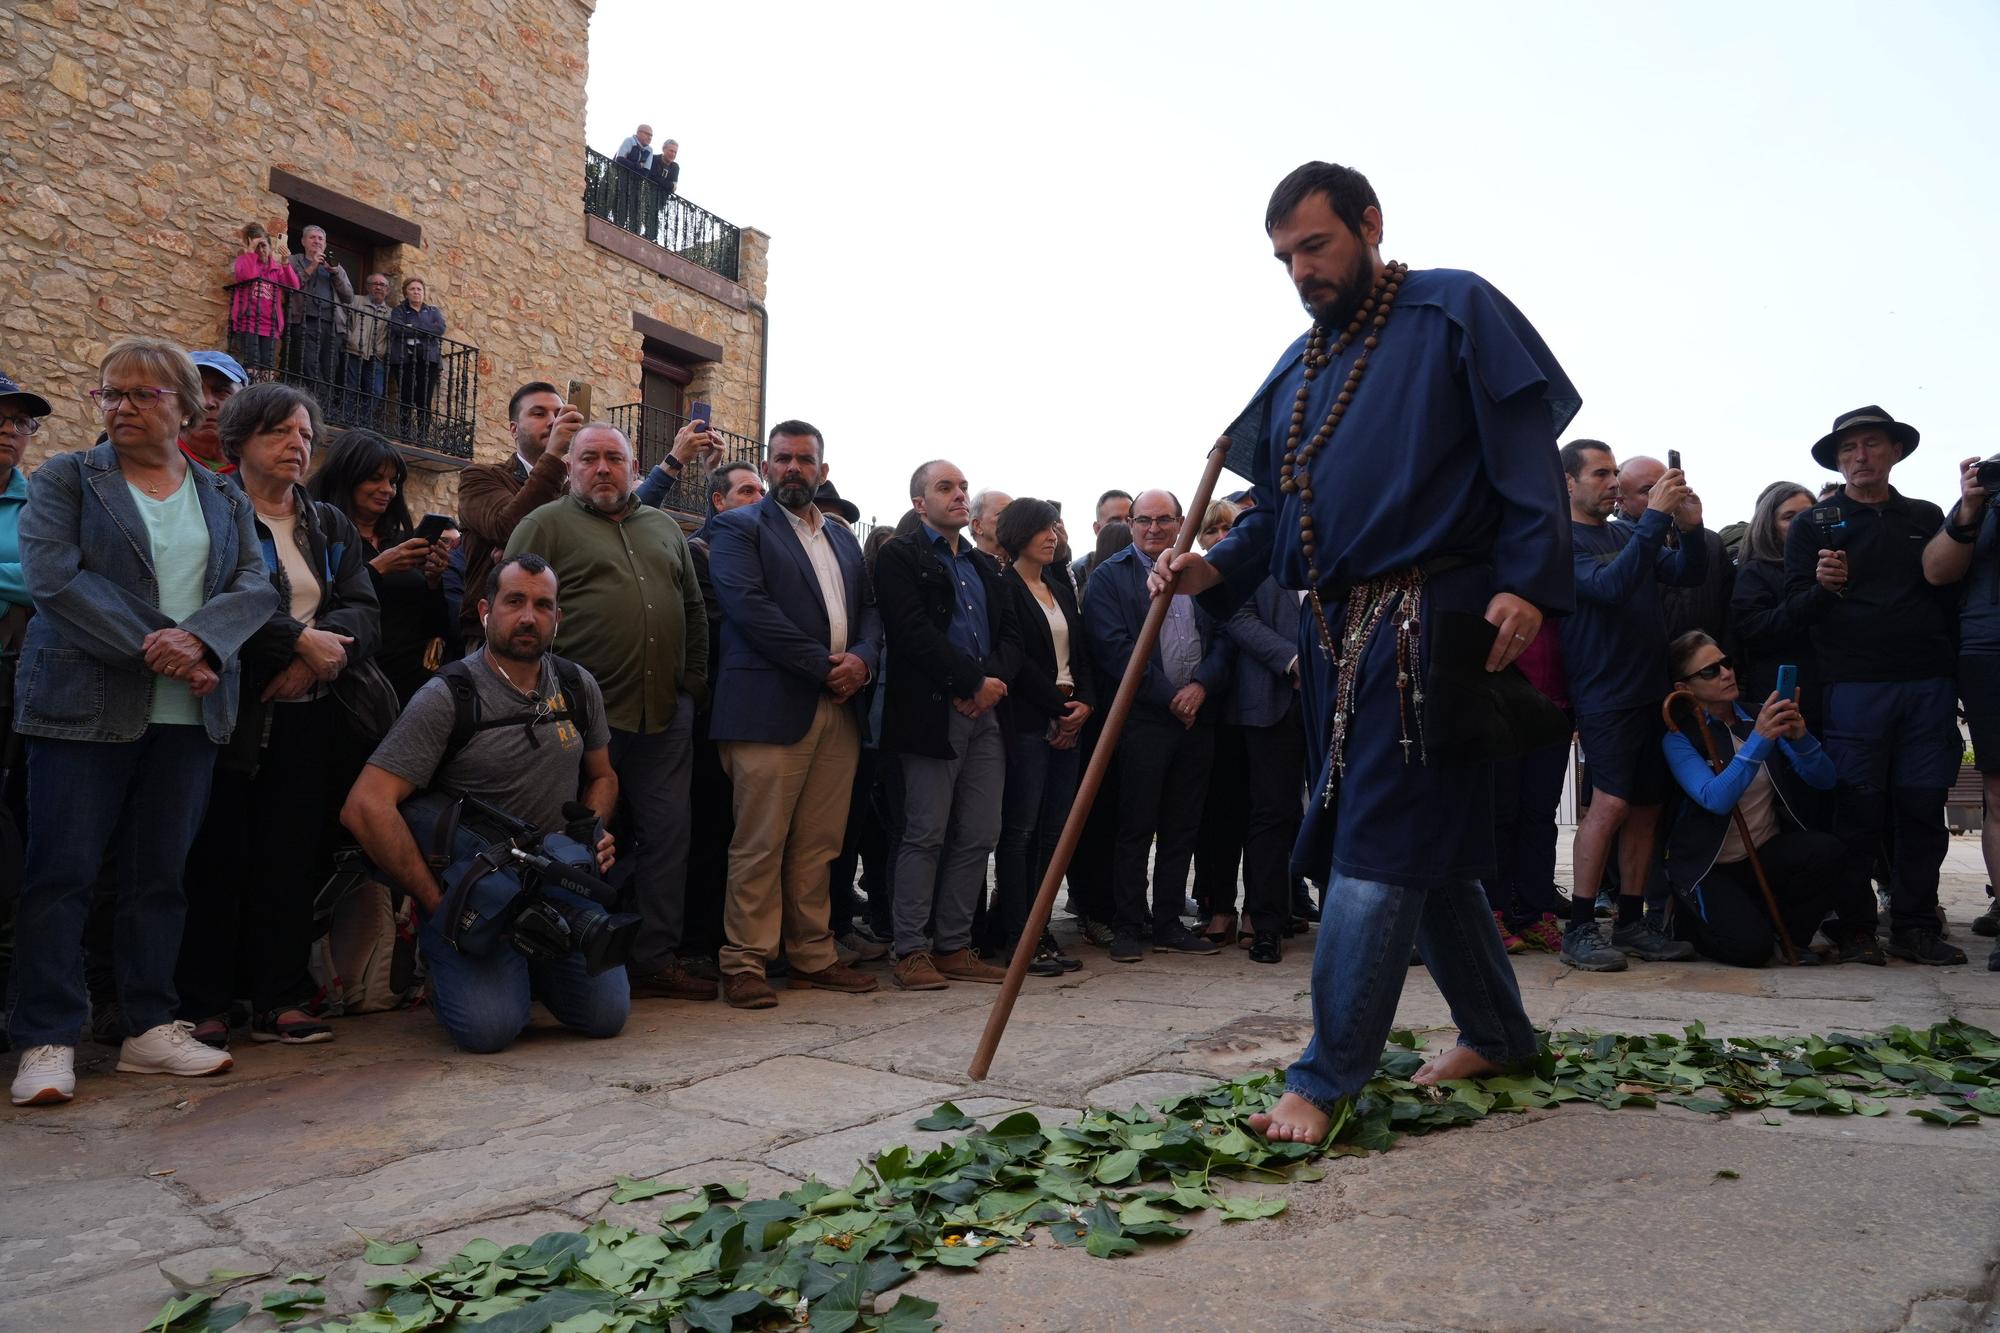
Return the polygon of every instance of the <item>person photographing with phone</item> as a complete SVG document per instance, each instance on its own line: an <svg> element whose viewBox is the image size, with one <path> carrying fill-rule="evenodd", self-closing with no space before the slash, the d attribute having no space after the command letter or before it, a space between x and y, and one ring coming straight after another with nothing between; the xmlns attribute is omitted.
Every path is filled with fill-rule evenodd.
<svg viewBox="0 0 2000 1333"><path fill-rule="evenodd" d="M1871 866L1887 841L1892 851L1889 954L1929 966L1964 964L1966 956L1942 937L1938 903L1939 872L1948 844L1943 807L1961 762L1962 744L1955 720L1954 596L1940 559L1929 554L1938 538L1961 545L1976 538L1977 528L1946 528L1938 505L1904 496L1889 483L1893 468L1917 448L1920 432L1873 405L1843 413L1811 450L1815 462L1842 475L1843 489L1793 523L1786 544L1786 594L1811 593L1805 609L1825 690L1823 706L1826 746L1838 773L1836 826L1856 861Z"/></svg>
<svg viewBox="0 0 2000 1333"><path fill-rule="evenodd" d="M268 369L276 364L277 343L285 327L287 292L299 289L299 277L289 262L281 235L274 244L261 223L250 222L240 230L241 248L232 265L233 283L230 304L230 349L241 364Z"/></svg>
<svg viewBox="0 0 2000 1333"><path fill-rule="evenodd" d="M670 505L681 510L700 508L683 500L683 481L696 488L704 485L711 473L724 462L723 440L711 428L712 411L707 404L696 403L693 416L676 433L668 451L658 464L649 470L636 491L641 505L658 508ZM693 500L691 488L687 493L687 500Z"/></svg>
<svg viewBox="0 0 2000 1333"><path fill-rule="evenodd" d="M1776 928L1761 898L1757 875L1763 874L1801 963L1823 961L1805 947L1823 922L1838 961L1882 965L1886 960L1876 939L1876 908L1865 868L1837 837L1805 827L1803 813L1811 808L1806 789L1826 791L1836 784L1834 763L1810 732L1795 700L1796 672L1786 675L1753 716L1740 702L1734 664L1710 635L1697 631L1679 637L1668 649L1674 683L1694 704L1688 723L1709 733L1703 740L1674 729L1663 740L1665 759L1687 799L1668 838L1667 874L1680 903L1674 929L1703 956L1735 966L1758 967L1769 961L1777 941ZM1706 755L1732 756L1717 768Z"/></svg>

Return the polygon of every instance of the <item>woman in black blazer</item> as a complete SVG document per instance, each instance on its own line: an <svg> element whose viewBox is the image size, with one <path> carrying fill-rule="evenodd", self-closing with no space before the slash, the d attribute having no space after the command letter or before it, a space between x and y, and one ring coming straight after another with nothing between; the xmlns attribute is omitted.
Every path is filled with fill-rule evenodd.
<svg viewBox="0 0 2000 1333"><path fill-rule="evenodd" d="M995 539L1011 559L1000 582L1014 600L1026 658L1002 706L1008 751L1002 829L996 850L996 911L1000 938L1011 951L1025 926L1032 900L1045 874L1080 779L1078 741L1097 699L1084 648L1083 628L1075 593L1057 556L1059 512L1048 501L1022 497L1005 507L996 525ZM1080 962L1065 957L1045 928L1031 972L1054 976L1081 967Z"/></svg>

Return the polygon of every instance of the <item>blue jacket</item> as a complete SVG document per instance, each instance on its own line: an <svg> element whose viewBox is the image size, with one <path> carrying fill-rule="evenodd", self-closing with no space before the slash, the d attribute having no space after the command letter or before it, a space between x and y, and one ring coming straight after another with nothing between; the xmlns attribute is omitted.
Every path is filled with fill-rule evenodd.
<svg viewBox="0 0 2000 1333"><path fill-rule="evenodd" d="M1150 606L1146 584L1151 561L1134 545L1121 550L1104 560L1090 576L1083 607L1083 620L1093 662L1107 686L1114 692L1124 674ZM1193 615L1205 652L1192 680L1205 686L1209 697L1202 708L1205 717L1219 716L1237 651L1228 634L1219 632L1219 622L1196 602ZM1163 710L1168 709L1175 694L1155 649L1148 662L1136 701Z"/></svg>
<svg viewBox="0 0 2000 1333"><path fill-rule="evenodd" d="M714 668L709 733L712 740L795 744L809 731L831 667L828 650L829 620L814 568L775 495L759 503L716 515L708 523L709 565L721 627ZM844 576L850 651L862 660L873 678L881 662L882 624L866 581L862 553L853 534L838 524L827 523L824 529ZM863 690L848 701L862 726Z"/></svg>
<svg viewBox="0 0 2000 1333"><path fill-rule="evenodd" d="M25 473L18 464L12 470L7 486L0 493L0 603L26 607L31 603L22 569L19 545L19 523L28 498L28 481Z"/></svg>
<svg viewBox="0 0 2000 1333"><path fill-rule="evenodd" d="M1284 721L1298 695L1288 671L1299 655L1300 604L1298 592L1281 588L1274 578L1266 578L1253 595L1239 607L1228 622L1227 632L1237 649L1236 679L1225 709L1224 721L1246 726L1269 727Z"/></svg>
<svg viewBox="0 0 2000 1333"><path fill-rule="evenodd" d="M30 501L19 523L24 580L36 606L24 639L16 699L16 727L24 734L72 740L118 742L135 740L145 732L156 676L145 666L143 640L151 631L175 626L158 608L158 593L147 530L109 443L84 452L55 455L44 462L30 483ZM204 726L211 741L226 743L235 725L241 649L277 607L277 596L264 567L248 497L228 479L190 465L188 482L195 485L210 537L203 606L179 624L209 647L209 664L222 675L219 687L201 700Z"/></svg>
<svg viewBox="0 0 2000 1333"><path fill-rule="evenodd" d="M1731 815L1759 768L1767 768L1775 789L1774 805L1781 827L1803 828L1806 793L1798 789L1799 782L1820 792L1832 789L1837 778L1834 763L1810 732L1798 742L1768 739L1751 731L1752 717L1737 705L1733 729L1702 714L1702 724L1708 726L1718 755L1729 751L1733 735L1744 742L1720 773L1714 772L1694 737L1671 731L1662 739L1670 771L1689 799L1683 805L1667 841L1666 871L1673 888L1690 895L1713 865L1732 824Z"/></svg>

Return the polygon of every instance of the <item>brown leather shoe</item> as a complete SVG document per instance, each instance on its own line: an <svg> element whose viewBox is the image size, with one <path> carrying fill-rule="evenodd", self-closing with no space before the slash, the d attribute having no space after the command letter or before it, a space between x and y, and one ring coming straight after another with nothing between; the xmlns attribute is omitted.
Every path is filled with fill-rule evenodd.
<svg viewBox="0 0 2000 1333"><path fill-rule="evenodd" d="M928 951L919 950L900 959L895 964L890 978L897 988L907 990L939 990L948 988L949 982L938 972Z"/></svg>
<svg viewBox="0 0 2000 1333"><path fill-rule="evenodd" d="M726 977L723 986L724 997L730 1006L742 1009L767 1009L777 1007L778 997L763 976L749 973L733 973Z"/></svg>
<svg viewBox="0 0 2000 1333"><path fill-rule="evenodd" d="M630 986L633 997L651 997L698 1001L713 1001L719 992L716 982L692 975L678 958L671 958L667 964L651 974L633 974L630 978Z"/></svg>
<svg viewBox="0 0 2000 1333"><path fill-rule="evenodd" d="M821 988L848 993L864 993L878 989L878 979L846 966L836 963L814 973L793 969L788 984L791 989Z"/></svg>
<svg viewBox="0 0 2000 1333"><path fill-rule="evenodd" d="M946 979L996 984L1004 982L1007 974L1006 970L983 962L972 949L968 948L936 957L934 965L937 972Z"/></svg>

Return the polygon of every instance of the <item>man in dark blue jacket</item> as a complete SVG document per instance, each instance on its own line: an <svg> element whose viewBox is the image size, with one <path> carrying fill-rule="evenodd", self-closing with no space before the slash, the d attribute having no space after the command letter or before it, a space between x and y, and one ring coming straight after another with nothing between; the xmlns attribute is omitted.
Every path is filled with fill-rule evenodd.
<svg viewBox="0 0 2000 1333"><path fill-rule="evenodd" d="M880 660L881 622L866 588L860 545L843 526L825 523L813 502L824 473L822 436L804 421L784 421L772 428L764 472L771 494L756 504L716 515L708 524L711 574L721 625L709 728L735 788L735 821L720 965L726 1001L739 1008L770 1008L777 1002L765 972L781 945L791 967L791 987L870 992L876 981L839 964L830 920L828 868L841 849L861 732L862 687L874 676Z"/></svg>
<svg viewBox="0 0 2000 1333"><path fill-rule="evenodd" d="M1212 764L1215 722L1236 655L1233 641L1191 596L1176 594L1119 744L1117 830L1113 858L1114 938L1109 955L1116 961L1135 962L1142 956L1141 938L1150 926L1154 950L1213 954L1216 945L1187 928L1182 918L1187 880ZM1182 518L1180 502L1168 491L1150 489L1136 497L1131 517L1134 544L1104 561L1092 575L1083 609L1092 660L1105 681L1122 679L1151 602L1146 583L1155 561L1172 550ZM1147 853L1157 837L1150 915L1147 906Z"/></svg>
<svg viewBox="0 0 2000 1333"><path fill-rule="evenodd" d="M1306 756L1298 671L1299 594L1268 577L1230 619L1227 632L1237 648L1236 678L1227 703L1226 718L1242 727L1248 760L1248 819L1244 837L1244 899L1254 936L1249 956L1256 963L1280 962L1284 933L1290 919L1294 880L1289 861L1301 825Z"/></svg>

